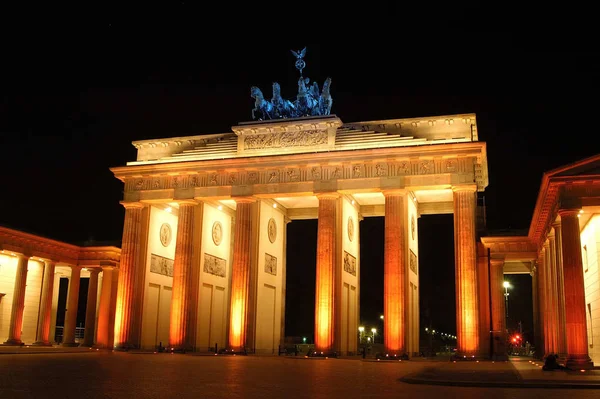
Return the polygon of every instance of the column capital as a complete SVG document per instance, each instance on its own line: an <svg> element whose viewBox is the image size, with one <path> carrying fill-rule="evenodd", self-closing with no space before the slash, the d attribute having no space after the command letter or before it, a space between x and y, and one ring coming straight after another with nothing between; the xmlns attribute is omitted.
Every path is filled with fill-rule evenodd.
<svg viewBox="0 0 600 399"><path fill-rule="evenodd" d="M85 267L81 265L66 265L71 268L71 270L79 269L80 271Z"/></svg>
<svg viewBox="0 0 600 399"><path fill-rule="evenodd" d="M179 206L185 205L196 206L200 204L195 200L191 199L190 199L182 199L173 201L180 205Z"/></svg>
<svg viewBox="0 0 600 399"><path fill-rule="evenodd" d="M246 203L252 203L256 202L257 199L254 197L248 196L244 196L246 197L232 197L232 199L237 203L235 204Z"/></svg>
<svg viewBox="0 0 600 399"><path fill-rule="evenodd" d="M386 190L382 190L382 195L383 193L384 197L393 196L406 196L408 192L408 190L404 189L390 189Z"/></svg>
<svg viewBox="0 0 600 399"><path fill-rule="evenodd" d="M340 193L336 192L322 192L324 193L320 193L316 194L316 196L319 200L322 199L336 199L340 197L341 195Z"/></svg>
<svg viewBox="0 0 600 399"><path fill-rule="evenodd" d="M463 191L472 192L476 192L477 190L477 185L475 184L462 184L460 185L453 185L452 187L452 191L455 192Z"/></svg>
<svg viewBox="0 0 600 399"><path fill-rule="evenodd" d="M504 266L505 260L504 258L490 258L491 267L492 266Z"/></svg>
<svg viewBox="0 0 600 399"><path fill-rule="evenodd" d="M579 214L581 209L582 208L562 208L558 210L558 214L562 217L560 218L567 216L575 216Z"/></svg>
<svg viewBox="0 0 600 399"><path fill-rule="evenodd" d="M124 209L141 209L145 207L145 206L143 203L139 202L133 202L121 201L120 204L126 208Z"/></svg>
<svg viewBox="0 0 600 399"><path fill-rule="evenodd" d="M557 218L557 219L554 220L551 225L553 227L556 229L560 228L561 226L561 220Z"/></svg>
<svg viewBox="0 0 600 399"><path fill-rule="evenodd" d="M98 267L94 267L90 268L87 268L88 272L92 273L96 273L97 274L101 272L102 270L102 268Z"/></svg>
<svg viewBox="0 0 600 399"><path fill-rule="evenodd" d="M109 265L103 266L105 265L101 266L102 271L109 270L113 270L118 268L115 266Z"/></svg>

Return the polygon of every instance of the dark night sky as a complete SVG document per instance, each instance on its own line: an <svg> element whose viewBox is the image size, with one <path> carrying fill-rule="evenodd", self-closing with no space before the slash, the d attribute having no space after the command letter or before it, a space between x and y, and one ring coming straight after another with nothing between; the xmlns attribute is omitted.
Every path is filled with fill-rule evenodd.
<svg viewBox="0 0 600 399"><path fill-rule="evenodd" d="M355 27L342 35L332 26L301 38L297 26L276 21L257 27L248 22L241 29L232 21L215 30L192 16L170 11L163 21L114 17L107 9L74 23L61 21L61 31L51 29L48 21L30 28L20 42L10 43L3 51L3 73L0 77L0 178L0 224L77 244L91 238L101 241L120 241L123 221L122 185L108 169L135 159L134 140L230 131L232 125L249 120L253 101L248 93L253 84L268 92L272 81L280 82L284 97L295 96L297 73L290 50L308 46L305 75L321 84L326 77L332 76L333 113L346 121L442 115L466 112L476 112L480 139L487 143L490 182L485 194L489 229L528 229L543 171L598 153L597 147L589 144L597 111L598 53L589 51L588 42L557 32L524 36L521 31L475 32L472 27L463 31L422 31L418 35L403 25L394 25L397 29L380 29L368 21L358 24L337 17L336 24ZM422 307L429 306L433 323L442 331L455 332L452 217L421 217L420 268ZM383 219L372 218L361 221L363 265L368 256L371 270L362 269L362 320L375 323L382 310ZM314 278L302 268L313 268L315 248L301 248L316 231L316 222L291 222L288 254L308 254L308 258L288 256L288 291L314 293ZM291 305L301 323L287 332L300 335L312 331L312 297ZM281 43L264 39L280 32ZM513 298L531 293L515 288ZM438 249L425 246L424 241L434 242ZM515 318L529 317L526 309ZM382 22L389 22L394 16L386 15Z"/></svg>

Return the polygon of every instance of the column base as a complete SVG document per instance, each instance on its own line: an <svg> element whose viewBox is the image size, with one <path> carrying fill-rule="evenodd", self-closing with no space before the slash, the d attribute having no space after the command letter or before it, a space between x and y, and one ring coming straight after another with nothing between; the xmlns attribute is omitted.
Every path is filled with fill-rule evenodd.
<svg viewBox="0 0 600 399"><path fill-rule="evenodd" d="M164 348L164 352L179 353L193 352L194 350L194 348L190 346L169 346L171 347Z"/></svg>
<svg viewBox="0 0 600 399"><path fill-rule="evenodd" d="M451 356L450 360L455 362L458 361L477 361L486 360L482 357L477 355L471 354L455 354Z"/></svg>
<svg viewBox="0 0 600 399"><path fill-rule="evenodd" d="M9 339L3 343L3 345L8 346L22 346L25 344L19 339Z"/></svg>
<svg viewBox="0 0 600 399"><path fill-rule="evenodd" d="M128 343L122 343L114 345L114 350L119 351L126 351L139 349L140 348L136 346Z"/></svg>
<svg viewBox="0 0 600 399"><path fill-rule="evenodd" d="M565 364L566 368L572 370L587 370L594 369L594 365L592 361L588 355L584 357L567 357Z"/></svg>
<svg viewBox="0 0 600 399"><path fill-rule="evenodd" d="M86 347L90 347L90 348L94 346L94 344L92 343L87 343L85 342L83 343L79 346Z"/></svg>
<svg viewBox="0 0 600 399"><path fill-rule="evenodd" d="M338 355L336 351L330 350L321 351L315 350L311 350L307 355L307 357L312 358L328 358L330 357L337 358Z"/></svg>
<svg viewBox="0 0 600 399"><path fill-rule="evenodd" d="M220 355L234 355L232 356L239 355L246 355L248 354L246 349L244 348L223 348L218 351L219 356Z"/></svg>
<svg viewBox="0 0 600 399"><path fill-rule="evenodd" d="M495 361L508 361L509 358L508 355L504 354L493 354L490 360Z"/></svg>
<svg viewBox="0 0 600 399"><path fill-rule="evenodd" d="M52 346L52 343L49 341L38 341L31 344L34 346Z"/></svg>
<svg viewBox="0 0 600 399"><path fill-rule="evenodd" d="M390 352L387 352L383 353L377 353L376 356L376 360L381 361L396 361L409 360L409 357L407 353Z"/></svg>
<svg viewBox="0 0 600 399"><path fill-rule="evenodd" d="M81 345L78 343L74 342L70 343L70 342L68 343L62 343L61 346L64 347L78 347Z"/></svg>

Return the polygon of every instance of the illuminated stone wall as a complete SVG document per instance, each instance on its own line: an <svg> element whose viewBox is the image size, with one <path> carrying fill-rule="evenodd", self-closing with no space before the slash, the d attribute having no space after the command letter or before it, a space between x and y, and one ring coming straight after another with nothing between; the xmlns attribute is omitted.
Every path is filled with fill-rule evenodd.
<svg viewBox="0 0 600 399"><path fill-rule="evenodd" d="M256 278L256 322L255 349L256 353L276 353L281 340L282 320L284 316L283 299L283 291L285 271L285 253L286 225L282 212L265 201L259 201L258 247L258 264ZM313 263L305 267L314 267Z"/></svg>
<svg viewBox="0 0 600 399"><path fill-rule="evenodd" d="M600 279L599 275L600 239L600 215L594 215L584 227L581 236L585 292L586 316L588 339L589 355L596 366L600 365Z"/></svg>
<svg viewBox="0 0 600 399"><path fill-rule="evenodd" d="M169 338L169 323L172 287L172 268L170 276L151 271L152 261L156 265L158 260L158 264L168 264L174 260L175 254L177 227L177 221L176 208L170 213L163 209L152 206L150 210L150 216L148 232L148 242L146 256L146 271L144 284L144 302L142 324L142 334L141 347L145 349L154 349L160 342L164 346L168 346ZM170 233L166 237L165 224L169 226ZM162 241L161 238L161 225L162 227Z"/></svg>
<svg viewBox="0 0 600 399"><path fill-rule="evenodd" d="M203 212L202 229L200 251L200 277L199 286L196 348L201 351L205 351L217 344L219 348L224 348L226 344L227 320L229 290L231 279L232 222L231 215L209 204L203 204Z"/></svg>
<svg viewBox="0 0 600 399"><path fill-rule="evenodd" d="M336 290L341 296L338 301L340 314L336 317L338 321L336 328L336 332L339 342L339 350L342 354L353 353L357 353L357 337L359 313L359 304L360 248L360 235L358 213L357 208L346 197L342 197L341 228L337 229L341 236L341 240L342 244L338 254L340 261L336 263L340 266L338 275L341 276Z"/></svg>
<svg viewBox="0 0 600 399"><path fill-rule="evenodd" d="M418 227L418 212L414 201L411 195L407 195L407 209L406 227L408 231L405 236L408 241L406 247L408 249L406 262L407 268L406 274L407 278L406 297L406 309L407 313L406 318L406 350L409 355L413 355L418 354L419 350L419 278Z"/></svg>

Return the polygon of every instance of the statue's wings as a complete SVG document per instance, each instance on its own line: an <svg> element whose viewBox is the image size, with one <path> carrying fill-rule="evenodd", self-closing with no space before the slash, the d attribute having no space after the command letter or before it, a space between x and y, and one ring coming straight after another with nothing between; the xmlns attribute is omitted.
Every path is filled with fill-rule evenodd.
<svg viewBox="0 0 600 399"><path fill-rule="evenodd" d="M304 57L306 53L306 47L302 50L297 52L293 50L291 50L291 51L296 58L300 59Z"/></svg>

